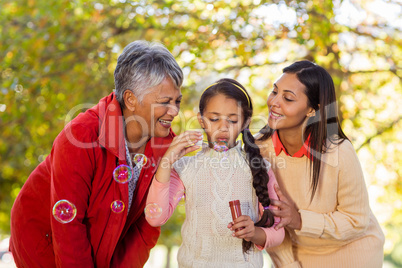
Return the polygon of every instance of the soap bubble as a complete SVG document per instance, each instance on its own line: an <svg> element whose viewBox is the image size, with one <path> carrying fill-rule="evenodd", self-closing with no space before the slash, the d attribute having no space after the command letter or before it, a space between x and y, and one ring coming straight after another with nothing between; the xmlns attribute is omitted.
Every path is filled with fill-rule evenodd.
<svg viewBox="0 0 402 268"><path fill-rule="evenodd" d="M149 203L145 208L144 210L145 214L148 218L158 218L160 217L162 213L162 209L158 204L154 203Z"/></svg>
<svg viewBox="0 0 402 268"><path fill-rule="evenodd" d="M228 143L225 141L221 141L217 142L212 143L214 144L213 149L218 152L225 152L229 150Z"/></svg>
<svg viewBox="0 0 402 268"><path fill-rule="evenodd" d="M116 200L111 203L111 210L115 213L121 213L125 208L124 202L120 200Z"/></svg>
<svg viewBox="0 0 402 268"><path fill-rule="evenodd" d="M173 199L178 202L182 201L180 200L185 200L185 194L184 190L180 190L174 195Z"/></svg>
<svg viewBox="0 0 402 268"><path fill-rule="evenodd" d="M222 153L222 158L220 159L220 163L221 165L225 165L225 161L227 160L228 156L228 151L229 149L228 142L224 141L213 142L213 149L218 152Z"/></svg>
<svg viewBox="0 0 402 268"><path fill-rule="evenodd" d="M146 165L147 161L147 157L143 154L135 154L133 158L133 163L138 166L142 166Z"/></svg>
<svg viewBox="0 0 402 268"><path fill-rule="evenodd" d="M184 190L179 190L174 196L173 198L176 202L177 200L177 207L183 206L184 205L185 197L186 199L185 192Z"/></svg>
<svg viewBox="0 0 402 268"><path fill-rule="evenodd" d="M53 210L52 212L55 219L61 223L68 223L72 221L75 217L77 212L77 210L74 204L73 204L67 200L60 200L53 205Z"/></svg>
<svg viewBox="0 0 402 268"><path fill-rule="evenodd" d="M115 168L113 175L115 180L120 183L126 183L130 181L133 177L132 174L132 170L129 166L122 164Z"/></svg>

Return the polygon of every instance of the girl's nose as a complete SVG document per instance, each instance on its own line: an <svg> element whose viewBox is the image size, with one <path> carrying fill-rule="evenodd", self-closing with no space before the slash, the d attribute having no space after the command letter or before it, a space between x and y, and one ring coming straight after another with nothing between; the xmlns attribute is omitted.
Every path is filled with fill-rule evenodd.
<svg viewBox="0 0 402 268"><path fill-rule="evenodd" d="M220 127L219 125L219 130L222 131L228 131L229 129L229 123L228 121L223 119L224 120L220 120L221 122Z"/></svg>

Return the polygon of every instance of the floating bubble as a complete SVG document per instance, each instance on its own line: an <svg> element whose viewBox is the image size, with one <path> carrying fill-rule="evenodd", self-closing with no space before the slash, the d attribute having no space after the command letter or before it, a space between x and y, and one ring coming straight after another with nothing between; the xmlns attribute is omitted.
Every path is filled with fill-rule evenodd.
<svg viewBox="0 0 402 268"><path fill-rule="evenodd" d="M218 142L214 142L214 144L213 149L218 152L225 152L229 150L228 143L225 141L220 141Z"/></svg>
<svg viewBox="0 0 402 268"><path fill-rule="evenodd" d="M133 162L135 165L142 166L146 165L147 161L147 157L143 154L135 154L133 158Z"/></svg>
<svg viewBox="0 0 402 268"><path fill-rule="evenodd" d="M154 203L149 203L145 208L144 210L145 214L148 218L158 218L160 217L162 213L162 209L158 204Z"/></svg>
<svg viewBox="0 0 402 268"><path fill-rule="evenodd" d="M178 202L182 201L180 200L185 200L185 194L184 190L180 190L174 195L173 199Z"/></svg>
<svg viewBox="0 0 402 268"><path fill-rule="evenodd" d="M111 203L111 210L115 213L120 213L125 209L125 205L123 201L119 200L116 200Z"/></svg>
<svg viewBox="0 0 402 268"><path fill-rule="evenodd" d="M15 91L18 93L21 93L23 90L23 86L21 84L17 84L15 87Z"/></svg>
<svg viewBox="0 0 402 268"><path fill-rule="evenodd" d="M184 206L186 197L185 194L184 190L180 190L182 191L178 191L173 198L177 201L177 205L176 206L177 208L183 206Z"/></svg>
<svg viewBox="0 0 402 268"><path fill-rule="evenodd" d="M77 210L74 204L73 204L67 200L60 200L53 205L53 210L52 212L55 219L61 223L68 223L72 221L75 217L77 212Z"/></svg>
<svg viewBox="0 0 402 268"><path fill-rule="evenodd" d="M115 168L114 172L113 173L114 179L119 183L126 183L130 181L133 177L132 174L132 170L129 166L122 164Z"/></svg>

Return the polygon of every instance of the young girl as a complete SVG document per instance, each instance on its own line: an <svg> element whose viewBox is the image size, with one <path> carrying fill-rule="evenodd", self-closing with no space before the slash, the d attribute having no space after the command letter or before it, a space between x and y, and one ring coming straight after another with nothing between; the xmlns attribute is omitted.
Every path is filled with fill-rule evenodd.
<svg viewBox="0 0 402 268"><path fill-rule="evenodd" d="M277 227L285 226L289 233L286 237L284 243L277 248L270 249L270 255L276 267L304 267L315 268L321 267L334 268L341 267L346 268L365 267L382 268L384 236L375 217L370 209L367 190L359 161L352 145L340 127L337 110L334 84L330 75L325 69L309 61L299 61L285 68L282 75L275 83L272 91L268 98L269 117L267 127L263 129L262 135L257 142L264 157L271 162L280 187L277 191L280 200L272 200L272 204L277 206L281 209L273 211L274 215L282 218Z"/></svg>
<svg viewBox="0 0 402 268"><path fill-rule="evenodd" d="M153 226L160 226L169 219L185 190L186 204L186 218L182 228L182 244L178 253L178 262L180 267L263 267L262 249L280 244L284 237L283 227L275 231L276 222L272 216L269 197L277 198L273 187L276 180L268 162L263 159L248 128L253 109L250 97L242 85L231 79L221 79L207 88L201 96L198 119L207 136L208 144L203 144L200 152L190 157L182 157L186 154L199 148L195 143L202 140L202 132L187 131L176 137L162 159L150 188L145 211L147 221ZM233 200L240 200L242 215L233 221L228 203ZM241 132L243 136L244 150L236 139ZM228 150L223 150L227 144Z"/></svg>

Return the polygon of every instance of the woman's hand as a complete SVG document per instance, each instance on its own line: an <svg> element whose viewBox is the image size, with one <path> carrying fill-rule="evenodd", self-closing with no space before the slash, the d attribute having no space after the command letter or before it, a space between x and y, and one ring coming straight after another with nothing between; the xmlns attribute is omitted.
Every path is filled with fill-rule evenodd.
<svg viewBox="0 0 402 268"><path fill-rule="evenodd" d="M273 215L281 218L281 220L275 228L277 230L283 227L287 226L290 228L300 230L302 225L300 213L299 214L298 209L294 203L288 200L288 199L281 191L278 185L275 184L274 188L278 196L279 200L271 199L271 205L278 207L278 210L271 210Z"/></svg>

